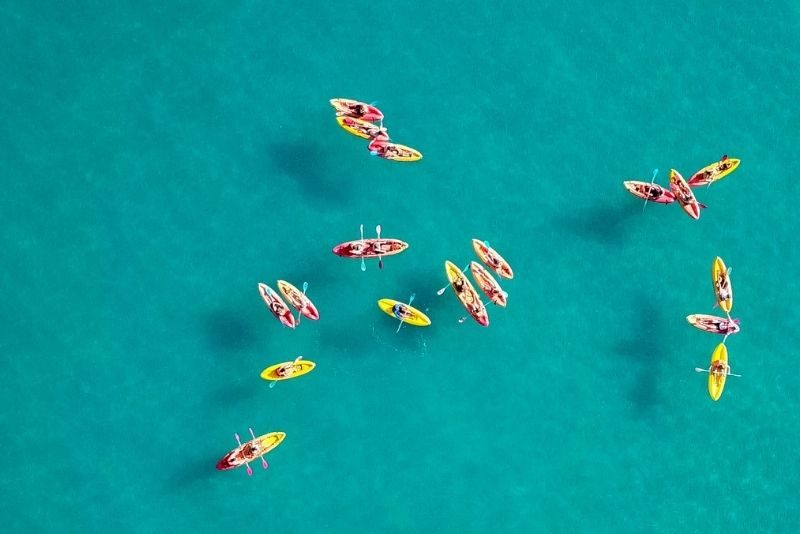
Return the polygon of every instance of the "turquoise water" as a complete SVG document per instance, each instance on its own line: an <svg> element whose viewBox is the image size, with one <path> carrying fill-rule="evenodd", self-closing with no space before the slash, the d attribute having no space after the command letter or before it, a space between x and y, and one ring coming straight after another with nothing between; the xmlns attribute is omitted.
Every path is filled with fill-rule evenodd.
<svg viewBox="0 0 800 534"><path fill-rule="evenodd" d="M55 3L10 1L0 7L2 238L2 492L0 511L6 531L233 532L580 532L793 532L799 527L797 447L799 439L797 345L797 177L791 161L797 150L800 16L797 2L635 3L551 2L502 7L483 2L292 6L283 2ZM490 310L491 328L456 322L462 311L453 295L436 296L446 258L464 266L472 257L470 238L487 239L514 265L507 310ZM718 254L731 266L741 332L727 341L734 373L720 402L712 403L696 366L705 366L719 338L689 328L688 313L714 313L709 268ZM694 222L674 206L642 206L621 188L623 179L648 179L656 167L662 184L673 166L686 176L725 153L744 161L734 175L696 194L710 207ZM332 96L378 101L394 139L424 152L420 164L395 164L370 157L364 143L337 128L328 101ZM268 314L255 287L281 278L308 286L323 318L289 332ZM357 262L333 257L331 246L357 237L360 223L411 243L408 251L362 273ZM288 438L269 457L270 470L215 472L214 464L250 426L258 432L285 431ZM429 329L401 329L374 305L382 297L405 299L412 293L434 321ZM269 388L257 375L267 365L300 355L318 362L313 374Z"/></svg>

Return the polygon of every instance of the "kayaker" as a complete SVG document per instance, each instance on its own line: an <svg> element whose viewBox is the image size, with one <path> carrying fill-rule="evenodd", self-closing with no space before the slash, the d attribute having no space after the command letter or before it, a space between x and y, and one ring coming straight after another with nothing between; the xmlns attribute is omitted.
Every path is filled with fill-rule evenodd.
<svg viewBox="0 0 800 534"><path fill-rule="evenodd" d="M367 114L369 110L368 106L360 103L355 103L348 106L347 111L341 111L336 114L339 115L346 115L351 116L356 118L360 118Z"/></svg>
<svg viewBox="0 0 800 534"><path fill-rule="evenodd" d="M282 377L287 377L291 375L295 372L295 363L293 362L288 364L278 367L275 372L277 376Z"/></svg>
<svg viewBox="0 0 800 534"><path fill-rule="evenodd" d="M713 362L710 369L710 373L720 375L727 375L729 372L729 366L725 363L719 360Z"/></svg>
<svg viewBox="0 0 800 534"><path fill-rule="evenodd" d="M463 278L459 277L453 283L454 288L458 294L464 291L465 287Z"/></svg>
<svg viewBox="0 0 800 534"><path fill-rule="evenodd" d="M405 319L413 317L413 313L404 305L399 303L394 305L392 311L395 316L399 319Z"/></svg>
<svg viewBox="0 0 800 534"><path fill-rule="evenodd" d="M728 274L724 272L721 276L718 282L718 289L719 297L720 301L725 301L729 299L730 295L730 290Z"/></svg>
<svg viewBox="0 0 800 534"><path fill-rule="evenodd" d="M284 313L284 308L280 302L276 300L272 300L270 303L270 308L275 314L280 315Z"/></svg>

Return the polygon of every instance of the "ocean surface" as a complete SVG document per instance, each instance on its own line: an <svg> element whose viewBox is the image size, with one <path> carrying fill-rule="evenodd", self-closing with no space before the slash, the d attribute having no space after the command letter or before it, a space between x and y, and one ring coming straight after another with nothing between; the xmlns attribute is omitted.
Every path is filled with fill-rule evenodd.
<svg viewBox="0 0 800 534"><path fill-rule="evenodd" d="M2 440L0 516L4 532L797 532L800 527L798 323L798 194L800 6L796 1L670 2L254 2L52 2L12 0L0 4L0 215L0 283L0 425ZM447 258L464 267L472 259L471 238L487 239L514 267L507 309L491 308L488 330L467 319L452 292L438 297ZM727 341L733 373L718 403L708 397L704 368L720 338L687 326L686 314L715 312L709 268L717 254L733 269L734 309L743 329ZM621 187L624 179L668 181L670 167L688 176L725 154L743 160L737 172L696 194L708 207L695 222L675 206L643 205ZM364 142L338 128L328 100L336 96L378 103L393 139L421 150L424 160L404 165L371 157ZM290 332L271 316L258 295L257 282L274 285L279 278L307 288L322 317ZM250 426L258 433L285 431L286 440L268 456L269 470L217 472L214 464ZM410 242L405 253L367 266L331 254L334 244L358 238L359 226ZM378 298L409 298L434 321L430 328L403 327L376 308ZM301 355L318 363L312 374L268 388L260 370Z"/></svg>

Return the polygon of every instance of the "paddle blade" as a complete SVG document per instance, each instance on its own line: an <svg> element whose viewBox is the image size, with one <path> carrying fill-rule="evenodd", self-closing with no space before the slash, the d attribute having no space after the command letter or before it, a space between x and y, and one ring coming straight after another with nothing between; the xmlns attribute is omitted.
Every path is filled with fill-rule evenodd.
<svg viewBox="0 0 800 534"><path fill-rule="evenodd" d="M307 290L308 286L308 282L304 282L303 285L303 293L305 294Z"/></svg>
<svg viewBox="0 0 800 534"><path fill-rule="evenodd" d="M416 294L415 293L410 296L409 304L411 304L414 300L416 296Z"/></svg>
<svg viewBox="0 0 800 534"><path fill-rule="evenodd" d="M277 381L271 381L269 387L270 389L274 388L277 383Z"/></svg>
<svg viewBox="0 0 800 534"><path fill-rule="evenodd" d="M396 329L396 334L399 333L399 332L403 325L403 323L401 320L400 323L398 326L397 331Z"/></svg>
<svg viewBox="0 0 800 534"><path fill-rule="evenodd" d="M378 239L380 239L381 229L382 228L380 224L376 225L376 231Z"/></svg>
<svg viewBox="0 0 800 534"><path fill-rule="evenodd" d="M252 476L253 472L252 469L248 463L247 466L247 472L248 476Z"/></svg>
<svg viewBox="0 0 800 534"><path fill-rule="evenodd" d="M379 258L379 269L382 269L383 267L383 263L381 258Z"/></svg>
<svg viewBox="0 0 800 534"><path fill-rule="evenodd" d="M437 295L439 296L443 295L447 288L447 286L444 287L437 291Z"/></svg>
<svg viewBox="0 0 800 534"><path fill-rule="evenodd" d="M365 263L364 258L361 258L361 270L362 272L366 271L366 267Z"/></svg>
<svg viewBox="0 0 800 534"><path fill-rule="evenodd" d="M264 470L268 469L269 466L266 460L262 457L261 458L262 462L262 466Z"/></svg>

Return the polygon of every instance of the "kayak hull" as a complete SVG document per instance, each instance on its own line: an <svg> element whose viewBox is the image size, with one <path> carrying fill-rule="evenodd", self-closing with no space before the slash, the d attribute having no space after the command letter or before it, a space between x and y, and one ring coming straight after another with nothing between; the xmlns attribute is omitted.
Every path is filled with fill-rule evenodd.
<svg viewBox="0 0 800 534"><path fill-rule="evenodd" d="M390 142L384 139L376 138L368 145L367 149L375 155L384 159L401 162L414 162L422 159L422 154L416 149L403 145Z"/></svg>
<svg viewBox="0 0 800 534"><path fill-rule="evenodd" d="M407 324L420 327L429 326L431 322L430 318L421 311L406 303L391 299L381 299L377 302L380 309L387 314ZM408 314L407 316L401 316L397 314L395 306L398 306Z"/></svg>
<svg viewBox="0 0 800 534"><path fill-rule="evenodd" d="M365 120L344 116L340 116L336 118L338 125L349 133L358 137L365 139L380 139L388 141L389 137L386 129Z"/></svg>
<svg viewBox="0 0 800 534"><path fill-rule="evenodd" d="M697 171L688 181L689 187L698 187L708 185L722 179L737 169L741 160L734 158L725 159L727 160L715 162Z"/></svg>
<svg viewBox="0 0 800 534"><path fill-rule="evenodd" d="M708 392L713 401L717 401L721 396L726 382L727 374L709 372L708 383ZM716 348L712 354L710 367L713 367L717 361L726 365L728 364L728 356L727 349L724 343L720 343Z"/></svg>
<svg viewBox="0 0 800 534"><path fill-rule="evenodd" d="M717 302L720 308L727 313L731 313L733 301L733 292L726 265L720 257L716 257L712 265L712 279L713 287ZM727 295L721 295L721 288L727 284ZM723 299L723 296L728 297Z"/></svg>
<svg viewBox="0 0 800 534"><path fill-rule="evenodd" d="M736 319L732 321L726 318L703 314L693 314L686 317L688 323L696 328L706 332L724 335L731 335L739 332L740 328Z"/></svg>
<svg viewBox="0 0 800 534"><path fill-rule="evenodd" d="M397 239L373 238L372 239L354 240L336 245L333 249L333 253L340 257L355 258L370 258L382 256L384 257L399 254L408 248L408 243Z"/></svg>
<svg viewBox="0 0 800 534"><path fill-rule="evenodd" d="M319 314L317 309L311 300L302 292L292 284L283 280L278 280L277 283L279 290L290 304L304 316L311 320L319 320Z"/></svg>
<svg viewBox="0 0 800 534"><path fill-rule="evenodd" d="M480 260L501 277L508 279L513 279L513 272L509 263L493 249L489 247L481 240L474 238L472 240L473 248Z"/></svg>
<svg viewBox="0 0 800 534"><path fill-rule="evenodd" d="M684 178L675 169L671 169L670 174L670 189L674 195L676 200L687 215L696 220L700 218L700 205L691 189Z"/></svg>
<svg viewBox="0 0 800 534"><path fill-rule="evenodd" d="M300 360L299 362L293 361L279 363L268 367L261 372L260 377L265 380L276 381L286 380L298 377L311 372L315 368L316 364L314 362L307 360ZM281 376L277 374L278 369L288 365L294 365L294 371L289 376Z"/></svg>
<svg viewBox="0 0 800 534"><path fill-rule="evenodd" d="M269 452L278 446L284 439L286 435L284 432L273 432L255 438L230 451L217 462L216 466L217 470L227 470L236 468Z"/></svg>
<svg viewBox="0 0 800 534"><path fill-rule="evenodd" d="M379 121L383 119L384 115L378 108L366 103L351 99L336 98L330 100L330 104L334 107L338 116L346 116L359 119L366 121ZM362 113L356 112L353 108L360 105L365 111Z"/></svg>
<svg viewBox="0 0 800 534"><path fill-rule="evenodd" d="M462 305L477 323L485 327L489 327L489 320L488 313L479 296L472 285L456 265L449 261L445 261L445 267L446 275L457 297ZM462 291L458 290L457 282L462 283Z"/></svg>
<svg viewBox="0 0 800 534"><path fill-rule="evenodd" d="M624 181L623 184L627 191L639 198L651 202L665 204L669 204L675 202L675 195L669 190L657 184L653 183L638 181Z"/></svg>
<svg viewBox="0 0 800 534"><path fill-rule="evenodd" d="M476 261L470 262L470 270L475 281L486 296L496 305L502 307L506 307L507 303L507 298L506 294L498 283L491 274Z"/></svg>
<svg viewBox="0 0 800 534"><path fill-rule="evenodd" d="M285 326L291 328L296 328L296 319L288 307L274 290L265 284L259 282L258 286L261 296L270 312Z"/></svg>

